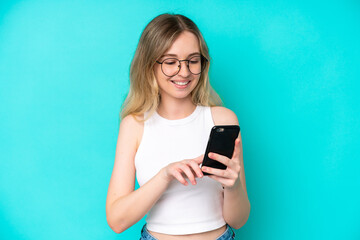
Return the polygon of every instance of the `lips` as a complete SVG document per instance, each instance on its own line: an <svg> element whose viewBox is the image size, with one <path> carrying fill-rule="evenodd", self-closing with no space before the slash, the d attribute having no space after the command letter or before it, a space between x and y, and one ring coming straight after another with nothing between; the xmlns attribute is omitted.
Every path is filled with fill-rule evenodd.
<svg viewBox="0 0 360 240"><path fill-rule="evenodd" d="M190 80L182 81L171 80L171 81L174 85L175 87L179 89L183 89L187 87L190 83L191 82Z"/></svg>
<svg viewBox="0 0 360 240"><path fill-rule="evenodd" d="M174 83L178 85L179 85L183 86L188 84L190 81L171 81Z"/></svg>

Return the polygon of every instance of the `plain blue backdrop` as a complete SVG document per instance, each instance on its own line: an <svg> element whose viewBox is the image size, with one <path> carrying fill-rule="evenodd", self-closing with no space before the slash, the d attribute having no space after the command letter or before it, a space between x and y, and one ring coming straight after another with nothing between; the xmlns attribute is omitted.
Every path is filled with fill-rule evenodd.
<svg viewBox="0 0 360 240"><path fill-rule="evenodd" d="M0 231L0 239L8 240L83 239L138 239L144 219L118 236L107 226L105 210L106 195L114 161L119 122L119 110L129 88L129 66L142 30L151 19L164 12L185 14L197 23L209 46L211 58L211 83L223 98L225 105L236 113L241 125L247 186L251 207L249 220L244 227L236 231L238 239L360 239L360 179L359 175L360 111L360 1L341 0L335 1L153 1L51 1L29 0L25 1L1 1L0 6Z"/></svg>

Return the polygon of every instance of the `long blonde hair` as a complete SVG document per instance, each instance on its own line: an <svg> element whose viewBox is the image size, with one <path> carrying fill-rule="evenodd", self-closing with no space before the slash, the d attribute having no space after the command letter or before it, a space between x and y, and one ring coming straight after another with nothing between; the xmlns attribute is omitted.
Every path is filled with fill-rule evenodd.
<svg viewBox="0 0 360 240"><path fill-rule="evenodd" d="M153 19L145 28L140 38L130 69L130 90L123 104L121 114L121 119L129 115L139 116L149 111L149 116L156 111L160 101L159 89L154 72L154 67L156 60L166 52L181 33L185 31L188 31L196 35L199 41L200 48L200 52L208 61L204 70L201 74L199 81L197 85L192 92L192 100L195 105L210 106L217 106L222 105L221 99L209 84L209 76L210 58L208 48L204 39L200 31L193 21L183 15L175 14L161 14Z"/></svg>

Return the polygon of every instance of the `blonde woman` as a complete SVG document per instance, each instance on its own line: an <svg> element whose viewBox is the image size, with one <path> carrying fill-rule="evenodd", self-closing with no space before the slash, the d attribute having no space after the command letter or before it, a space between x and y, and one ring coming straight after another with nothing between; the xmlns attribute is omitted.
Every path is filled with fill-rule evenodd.
<svg viewBox="0 0 360 240"><path fill-rule="evenodd" d="M215 125L238 125L237 116L230 110L221 106L220 98L210 86L208 73L210 64L210 58L207 46L202 35L196 25L188 18L182 15L162 14L153 19L145 28L140 39L131 65L130 76L130 90L123 106L114 166L109 186L106 205L107 222L114 232L120 233L132 226L147 214L146 223L141 232L141 239L177 240L188 239L208 240L213 239L234 239L235 235L232 228L238 229L246 223L251 209L247 194L242 152L241 134L236 140L232 159L210 152L209 157L226 165L227 169L223 170L206 167L200 168L211 128ZM141 186L135 191L135 177ZM203 171L212 174L204 176Z"/></svg>

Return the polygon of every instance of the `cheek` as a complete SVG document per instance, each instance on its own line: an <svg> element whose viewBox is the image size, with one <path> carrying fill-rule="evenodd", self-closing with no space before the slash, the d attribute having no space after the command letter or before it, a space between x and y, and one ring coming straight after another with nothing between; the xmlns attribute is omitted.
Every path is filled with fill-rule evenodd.
<svg viewBox="0 0 360 240"><path fill-rule="evenodd" d="M194 79L194 83L195 81L197 86L198 85L200 80L200 76L196 76Z"/></svg>
<svg viewBox="0 0 360 240"><path fill-rule="evenodd" d="M154 69L154 74L158 83L167 79L165 75L163 74L160 66L156 66Z"/></svg>

